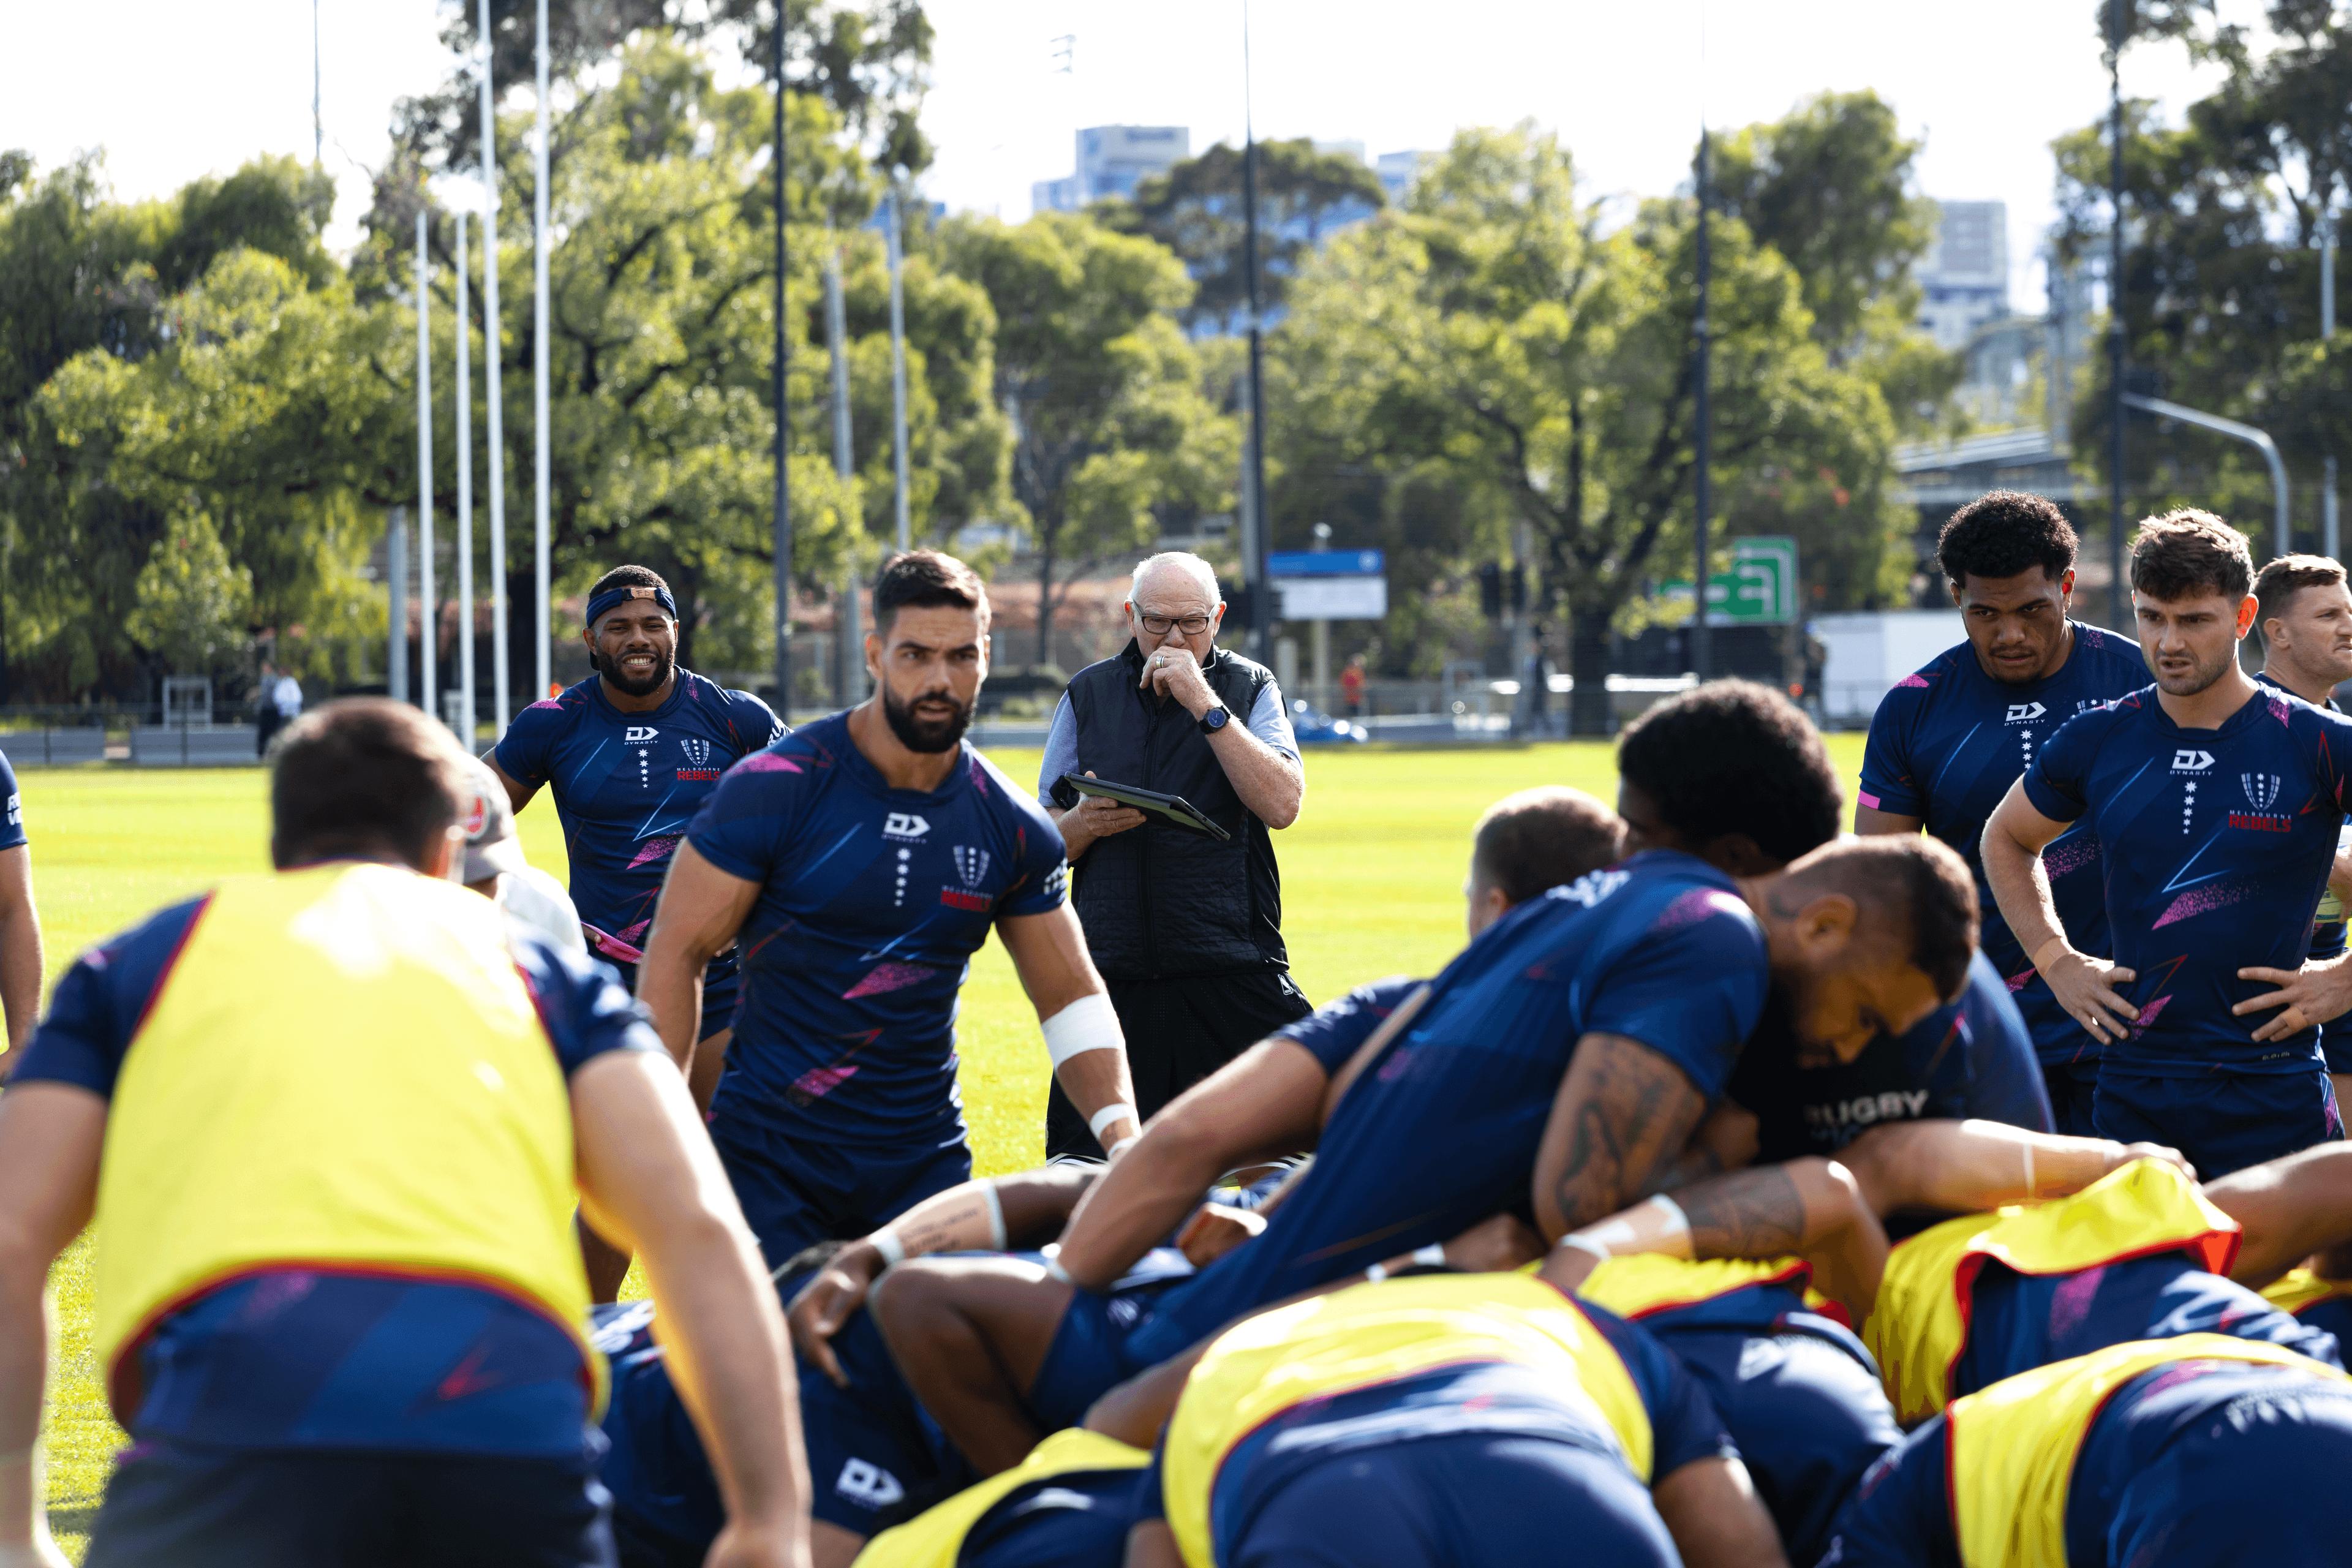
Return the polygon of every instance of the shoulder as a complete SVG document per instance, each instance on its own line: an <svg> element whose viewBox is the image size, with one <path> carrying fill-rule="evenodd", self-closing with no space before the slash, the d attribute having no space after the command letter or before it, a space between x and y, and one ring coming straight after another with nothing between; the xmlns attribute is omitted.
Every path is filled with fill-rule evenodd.
<svg viewBox="0 0 2352 1568"><path fill-rule="evenodd" d="M516 968L522 976L567 1075L607 1049L662 1049L643 1011L622 986L616 971L584 951L572 951L535 931L510 924L507 932Z"/></svg>
<svg viewBox="0 0 2352 1568"><path fill-rule="evenodd" d="M2135 689L2147 683L2147 670L2138 641L2085 623L2074 622L2074 626L2078 649L2091 660L2093 669L2121 678L2118 691Z"/></svg>
<svg viewBox="0 0 2352 1568"><path fill-rule="evenodd" d="M2066 721L2052 737L2053 745L2063 735L2072 743L2094 742L2142 719L2155 701L2156 687L2144 679L2139 686L2103 701L2085 700L2079 711Z"/></svg>
<svg viewBox="0 0 2352 1568"><path fill-rule="evenodd" d="M841 752L849 745L845 716L834 715L793 731L742 756L724 771L709 808L727 815L800 797L823 785L840 765Z"/></svg>
<svg viewBox="0 0 2352 1568"><path fill-rule="evenodd" d="M1017 786L994 763L967 742L963 742L966 788L971 792L975 805L991 817L1024 831L1046 830L1059 842L1058 827L1045 807L1025 791Z"/></svg>
<svg viewBox="0 0 2352 1568"><path fill-rule="evenodd" d="M541 699L528 705L509 723L509 735L541 739L549 738L570 730L590 712L592 706L588 682L583 681L553 697Z"/></svg>
<svg viewBox="0 0 2352 1568"><path fill-rule="evenodd" d="M1932 660L1896 681L1882 698L1879 713L1913 714L1933 706L1964 684L1974 656L1969 644L1964 642L1937 654Z"/></svg>
<svg viewBox="0 0 2352 1568"><path fill-rule="evenodd" d="M12 795L17 792L17 781L11 763L4 752L0 752L0 789Z"/></svg>
<svg viewBox="0 0 2352 1568"><path fill-rule="evenodd" d="M693 672L681 672L688 684L687 700L717 726L725 731L740 750L748 752L769 744L788 731L764 700L751 691L721 687L716 682Z"/></svg>

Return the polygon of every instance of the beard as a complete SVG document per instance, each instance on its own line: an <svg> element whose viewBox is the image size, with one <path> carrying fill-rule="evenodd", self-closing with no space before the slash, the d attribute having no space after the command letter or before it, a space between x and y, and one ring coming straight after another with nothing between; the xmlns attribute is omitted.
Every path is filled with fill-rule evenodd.
<svg viewBox="0 0 2352 1568"><path fill-rule="evenodd" d="M886 684L880 691L885 720L900 743L917 753L937 754L957 747L972 718L972 705L956 702L951 693L942 688L919 694L914 701L945 701L953 712L945 719L920 719L914 713L912 701L902 706Z"/></svg>
<svg viewBox="0 0 2352 1568"><path fill-rule="evenodd" d="M2237 658L2238 646L2233 643L2209 663L2198 658L2192 651L2190 658L2190 670L2180 674L2168 674L2160 665L2151 661L2151 670L2161 690L2169 696L2190 697L2202 693L2221 679Z"/></svg>
<svg viewBox="0 0 2352 1568"><path fill-rule="evenodd" d="M656 691L670 679L674 669L674 662L670 655L658 648L652 648L653 665L650 674L641 679L633 679L623 673L618 658L609 659L600 654L591 653L592 668L623 694L633 699L646 697Z"/></svg>

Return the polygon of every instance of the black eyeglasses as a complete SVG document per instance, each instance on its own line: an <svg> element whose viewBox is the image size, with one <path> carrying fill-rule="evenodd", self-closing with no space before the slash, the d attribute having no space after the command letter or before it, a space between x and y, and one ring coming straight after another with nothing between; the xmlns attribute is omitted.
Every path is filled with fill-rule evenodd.
<svg viewBox="0 0 2352 1568"><path fill-rule="evenodd" d="M1211 621L1211 616L1201 614L1174 617L1140 614L1139 618L1143 627L1150 636L1160 637L1167 635L1171 628L1180 629L1185 636L1197 636L1207 630Z"/></svg>

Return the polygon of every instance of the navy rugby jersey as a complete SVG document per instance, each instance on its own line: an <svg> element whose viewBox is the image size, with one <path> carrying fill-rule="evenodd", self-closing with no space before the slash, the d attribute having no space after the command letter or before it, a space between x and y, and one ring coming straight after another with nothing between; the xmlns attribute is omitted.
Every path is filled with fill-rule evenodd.
<svg viewBox="0 0 2352 1568"><path fill-rule="evenodd" d="M1834 1153L1873 1127L1887 1122L1937 1119L1984 1119L2038 1131L2053 1131L2053 1117L2044 1081L2012 994L1996 967L1981 951L1972 957L1966 985L1958 1001L1937 1009L1903 1036L1877 1035L1853 1061L1816 1068L1800 1066L1793 1030L1775 1008L1743 1051L1727 1089L1730 1100L1759 1117L1759 1163Z"/></svg>
<svg viewBox="0 0 2352 1568"><path fill-rule="evenodd" d="M2137 642L2073 621L2074 645L2063 667L2044 679L2011 686L1985 675L1970 644L1963 641L1896 685L1881 701L1870 727L1857 798L1871 809L1922 819L1927 832L1963 855L1976 879L1982 918L1980 946L2011 986L2042 1061L2053 1065L2097 1054L2096 1042L2061 1008L2007 927L1984 876L1979 849L1982 828L2013 782L2061 726L2080 713L2147 685L2148 673ZM2060 916L2076 950L2104 957L2108 950L2096 836L2080 825L2043 852Z"/></svg>
<svg viewBox="0 0 2352 1568"><path fill-rule="evenodd" d="M778 739L784 729L761 700L678 668L672 696L654 710L623 714L604 696L595 674L552 698L532 703L518 715L495 750L495 761L507 776L526 786L550 785L565 836L572 896L592 945L603 957L623 965L638 963L672 854L682 835L729 765Z"/></svg>
<svg viewBox="0 0 2352 1568"><path fill-rule="evenodd" d="M2324 890L2313 921L2310 956L2315 959L2327 959L2342 954L2347 948L2347 926L2345 910L2332 890ZM2341 854L2352 849L2352 821L2338 831L2337 853ZM2252 679L2268 689L2284 692L2287 689L2264 672L2256 672ZM2332 697L2320 705L2330 711L2341 712ZM2336 1067L2337 1052L2335 1043L2328 1046L2332 1069Z"/></svg>
<svg viewBox="0 0 2352 1568"><path fill-rule="evenodd" d="M2139 1016L2103 1054L2103 1066L2154 1076L2304 1071L2320 1063L2317 1026L2284 1040L2256 1043L2251 1036L2268 1015L2232 1017L2231 1006L2273 987L2237 978L2241 967L2299 968L2309 950L2312 913L2326 885L2345 811L2346 763L2352 760L2352 721L2264 687L2217 729L2185 729L2172 722L2152 686L2072 721L2044 746L2022 779L2030 804L2055 822L2086 821L2103 847L2112 957L2137 976L2123 992Z"/></svg>
<svg viewBox="0 0 2352 1568"><path fill-rule="evenodd" d="M24 827L19 787L12 767L4 753L0 753L0 795L5 795L5 818L0 820L0 852L26 845L28 838Z"/></svg>
<svg viewBox="0 0 2352 1568"><path fill-rule="evenodd" d="M1292 1041L1307 1050L1318 1061L1327 1077L1336 1075L1397 1008L1426 982L1401 974L1363 984L1279 1030L1269 1037Z"/></svg>
<svg viewBox="0 0 2352 1568"><path fill-rule="evenodd" d="M846 715L836 714L805 727L731 769L688 830L692 847L721 872L761 884L756 903L737 938L745 994L712 1112L817 1142L906 1149L955 1141L962 1135L953 1028L969 960L999 919L1048 913L1066 902L1067 871L1061 836L1045 810L965 742L945 783L932 793L891 789L852 742Z"/></svg>
<svg viewBox="0 0 2352 1568"><path fill-rule="evenodd" d="M1526 1209L1539 1142L1579 1039L1593 1032L1626 1037L1668 1058L1710 1101L1719 1096L1764 1005L1769 978L1763 933L1731 880L1701 860L1675 852L1651 852L1534 898L1507 913L1445 967L1414 1023L1388 1043L1335 1110L1314 1162L1273 1215L1265 1232L1162 1298L1159 1314L1131 1342L1146 1363L1180 1351L1243 1313L1426 1244L1443 1242L1498 1212Z"/></svg>

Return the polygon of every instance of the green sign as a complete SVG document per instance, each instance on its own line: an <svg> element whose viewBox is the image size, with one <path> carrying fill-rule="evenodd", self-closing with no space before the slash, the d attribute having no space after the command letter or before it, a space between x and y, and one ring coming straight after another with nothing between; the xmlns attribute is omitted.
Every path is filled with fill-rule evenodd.
<svg viewBox="0 0 2352 1568"><path fill-rule="evenodd" d="M1706 593L1709 625L1779 625L1797 618L1797 554L1794 538L1787 536L1749 536L1732 540L1732 570L1710 575ZM1661 586L1662 597L1688 601L1692 594L1688 580L1664 582Z"/></svg>

